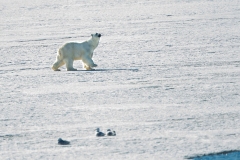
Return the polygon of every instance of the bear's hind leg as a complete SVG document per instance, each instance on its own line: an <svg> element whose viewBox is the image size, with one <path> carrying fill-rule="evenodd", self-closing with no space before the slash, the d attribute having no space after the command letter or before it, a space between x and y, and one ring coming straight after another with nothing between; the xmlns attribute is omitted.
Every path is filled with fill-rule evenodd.
<svg viewBox="0 0 240 160"><path fill-rule="evenodd" d="M77 71L77 69L73 68L73 59L64 59L64 61L66 64L67 71Z"/></svg>
<svg viewBox="0 0 240 160"><path fill-rule="evenodd" d="M63 60L58 60L53 64L52 69L55 71L60 71L60 69L57 69L60 67L64 65L65 64Z"/></svg>

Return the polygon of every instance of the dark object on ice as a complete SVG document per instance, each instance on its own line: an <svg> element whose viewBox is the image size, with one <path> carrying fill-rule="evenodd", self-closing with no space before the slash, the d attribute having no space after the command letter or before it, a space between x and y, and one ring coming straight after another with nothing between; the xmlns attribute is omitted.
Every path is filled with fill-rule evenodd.
<svg viewBox="0 0 240 160"><path fill-rule="evenodd" d="M69 145L71 143L69 141L63 140L60 138L58 140L58 144L61 145Z"/></svg>
<svg viewBox="0 0 240 160"><path fill-rule="evenodd" d="M95 134L98 138L99 137L105 136L105 133L101 132L99 128L97 128Z"/></svg>
<svg viewBox="0 0 240 160"><path fill-rule="evenodd" d="M116 136L116 132L111 130L112 129L108 129L107 132L107 136Z"/></svg>

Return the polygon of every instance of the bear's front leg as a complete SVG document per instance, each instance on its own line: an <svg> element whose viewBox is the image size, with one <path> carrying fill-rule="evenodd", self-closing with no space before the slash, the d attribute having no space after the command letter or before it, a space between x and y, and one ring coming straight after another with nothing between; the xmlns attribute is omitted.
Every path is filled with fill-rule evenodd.
<svg viewBox="0 0 240 160"><path fill-rule="evenodd" d="M92 68L85 64L84 63L84 68L87 70L96 70Z"/></svg>
<svg viewBox="0 0 240 160"><path fill-rule="evenodd" d="M83 58L82 56L82 60L84 64L84 68L87 70L94 70L91 68L96 67L97 67L97 64L94 64L93 60L88 56L84 56Z"/></svg>

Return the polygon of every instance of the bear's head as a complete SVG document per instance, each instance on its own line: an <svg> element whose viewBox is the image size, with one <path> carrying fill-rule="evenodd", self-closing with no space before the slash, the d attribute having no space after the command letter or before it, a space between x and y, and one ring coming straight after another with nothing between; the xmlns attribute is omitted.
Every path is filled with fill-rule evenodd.
<svg viewBox="0 0 240 160"><path fill-rule="evenodd" d="M100 38L101 36L101 34L99 33L94 33L96 34L91 34L92 37L96 37Z"/></svg>

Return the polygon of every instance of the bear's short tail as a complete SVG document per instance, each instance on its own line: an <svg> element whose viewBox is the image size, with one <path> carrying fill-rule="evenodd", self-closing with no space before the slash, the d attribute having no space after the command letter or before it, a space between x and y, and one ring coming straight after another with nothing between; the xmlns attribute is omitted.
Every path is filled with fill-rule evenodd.
<svg viewBox="0 0 240 160"><path fill-rule="evenodd" d="M57 61L58 60L62 59L62 55L63 56L61 51L61 47L58 51L57 57Z"/></svg>
<svg viewBox="0 0 240 160"><path fill-rule="evenodd" d="M61 49L61 47L58 51L58 55L61 56L62 56Z"/></svg>

